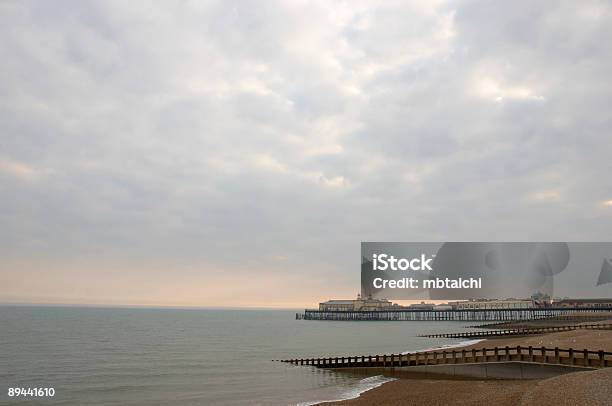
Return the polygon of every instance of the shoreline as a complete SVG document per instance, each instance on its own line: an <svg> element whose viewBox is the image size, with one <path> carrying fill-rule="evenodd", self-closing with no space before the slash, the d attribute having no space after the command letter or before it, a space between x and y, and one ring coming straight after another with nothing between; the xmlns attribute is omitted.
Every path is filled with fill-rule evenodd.
<svg viewBox="0 0 612 406"><path fill-rule="evenodd" d="M294 406L314 406L330 404L347 401L358 398L363 394L381 387L394 381L398 380L398 378L392 377L387 377L383 375L372 375L365 378L361 381L374 378L385 379L385 381L378 383L373 386L360 390L347 391L351 396L341 397L337 399L311 401L299 403ZM474 339L472 340L466 340L458 343L432 347L416 350L402 352L401 355L406 354L429 351L442 350L446 349L468 347L474 345L486 339Z"/></svg>
<svg viewBox="0 0 612 406"><path fill-rule="evenodd" d="M545 404L537 392L547 392L549 385L539 385L543 382L559 383L561 392L566 385L574 387L578 392L591 382L604 382L604 386L609 386L612 397L612 367L597 371L577 372L546 379L520 380L486 380L433 378L424 374L415 374L422 377L393 379L378 386L365 390L354 397L330 401L323 401L312 405L321 406L375 405L383 404L410 405L424 404L443 400L444 404L488 404L492 398L500 405ZM425 349L419 351L432 351L453 348L476 349L491 346L558 346L562 348L601 350L612 352L612 331L598 330L572 330L531 336L490 338L478 340L468 340L455 344ZM578 374L593 374L589 380ZM547 395L549 401L554 393ZM522 403L526 396L526 403Z"/></svg>

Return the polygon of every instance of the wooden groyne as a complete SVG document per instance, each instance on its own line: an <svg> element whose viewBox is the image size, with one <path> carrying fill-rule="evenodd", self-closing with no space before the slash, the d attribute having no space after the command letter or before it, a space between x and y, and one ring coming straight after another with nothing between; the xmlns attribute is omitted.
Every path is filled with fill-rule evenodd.
<svg viewBox="0 0 612 406"><path fill-rule="evenodd" d="M586 349L578 350L571 348L567 349L539 347L511 347L499 347L465 350L440 350L407 354L395 354L337 357L287 359L278 361L295 365L306 365L322 368L392 368L427 365L466 364L504 362L522 362L603 368L612 366L612 352L594 351Z"/></svg>
<svg viewBox="0 0 612 406"><path fill-rule="evenodd" d="M602 330L612 330L612 324L605 324L587 324L564 326L554 326L530 328L525 328L498 330L478 331L455 333L448 333L434 334L420 335L417 337L440 338L484 338L508 336L519 336L534 335L566 331L571 331L579 329Z"/></svg>
<svg viewBox="0 0 612 406"><path fill-rule="evenodd" d="M450 310L418 310L407 308L373 311L325 311L313 309L307 309L302 313L296 313L296 319L303 320L352 321L509 321L543 319L557 317L573 313L594 313L611 312L612 308L533 308L511 309L472 309Z"/></svg>
<svg viewBox="0 0 612 406"><path fill-rule="evenodd" d="M579 323L583 323L587 322L594 323L612 319L612 314L608 314L604 313L585 313L577 315L573 314L533 319L532 320L516 321L506 321L465 326L464 328L487 329L506 329L527 328L531 328L543 326L564 326Z"/></svg>

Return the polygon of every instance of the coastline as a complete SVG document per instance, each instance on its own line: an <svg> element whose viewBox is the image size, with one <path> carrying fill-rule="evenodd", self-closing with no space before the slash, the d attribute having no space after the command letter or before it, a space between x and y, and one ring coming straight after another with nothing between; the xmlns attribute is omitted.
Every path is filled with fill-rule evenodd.
<svg viewBox="0 0 612 406"><path fill-rule="evenodd" d="M382 375L374 375L362 379L363 388L359 389L354 389L347 391L345 396L334 399L310 401L296 404L295 406L313 406L331 404L347 401L358 398L363 394L395 381L399 378L390 377L386 377ZM466 340L458 343L432 347L416 350L402 352L402 354L407 354L428 351L443 350L453 348L466 348L485 340L483 339L475 339L471 340ZM370 380L374 379L378 381L373 384Z"/></svg>
<svg viewBox="0 0 612 406"><path fill-rule="evenodd" d="M603 404L600 399L612 399L612 367L607 369L584 372L577 372L546 379L520 380L485 380L441 378L418 374L410 378L394 379L379 386L365 390L357 396L347 399L316 403L317 406L363 406L387 404L396 405L446 404L477 405L489 405L494 398L497 405L524 405ZM439 349L452 348L477 349L489 346L557 346L561 348L585 348L612 352L612 331L594 330L573 330L532 336L497 338L465 341L452 345L426 349L422 351L434 351ZM592 398L591 402L584 402L587 398ZM582 396L576 400L571 396ZM597 386L595 393L591 386ZM567 388L572 388L571 394Z"/></svg>

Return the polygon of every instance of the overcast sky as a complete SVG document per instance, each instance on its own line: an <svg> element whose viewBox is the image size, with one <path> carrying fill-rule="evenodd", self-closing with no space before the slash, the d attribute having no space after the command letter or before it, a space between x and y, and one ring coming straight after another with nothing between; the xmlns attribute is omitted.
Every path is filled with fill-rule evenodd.
<svg viewBox="0 0 612 406"><path fill-rule="evenodd" d="M352 297L360 288L360 241L536 240L575 241L612 239L612 4L598 1L424 2L192 1L161 2L1 1L0 9L0 302L26 302L254 306L306 306L331 297Z"/></svg>

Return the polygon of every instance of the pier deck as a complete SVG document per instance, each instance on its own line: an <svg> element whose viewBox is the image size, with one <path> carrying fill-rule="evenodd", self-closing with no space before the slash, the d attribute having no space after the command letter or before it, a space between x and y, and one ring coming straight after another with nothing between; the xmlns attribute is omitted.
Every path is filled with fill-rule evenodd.
<svg viewBox="0 0 612 406"><path fill-rule="evenodd" d="M511 309L473 309L451 310L432 310L398 309L375 311L324 311L313 309L307 309L302 313L296 313L296 319L301 320L353 321L501 321L530 320L557 317L574 313L595 313L612 312L612 307L606 308L533 308Z"/></svg>

